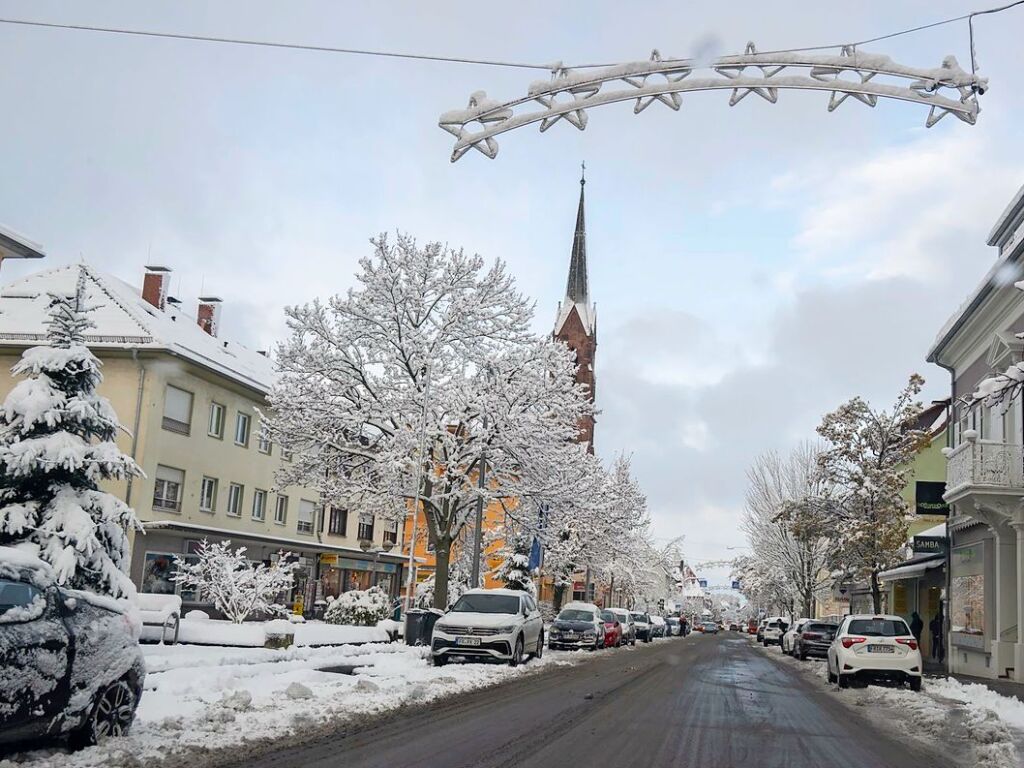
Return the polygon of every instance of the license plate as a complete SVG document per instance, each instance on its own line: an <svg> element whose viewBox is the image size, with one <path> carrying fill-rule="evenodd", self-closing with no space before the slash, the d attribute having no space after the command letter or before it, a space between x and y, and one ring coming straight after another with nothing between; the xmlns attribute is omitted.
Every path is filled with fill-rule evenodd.
<svg viewBox="0 0 1024 768"><path fill-rule="evenodd" d="M894 648L890 646L884 645L868 645L867 649L869 653L886 653L890 654L894 653Z"/></svg>
<svg viewBox="0 0 1024 768"><path fill-rule="evenodd" d="M566 639L576 639L576 634L572 632L568 632L564 635Z"/></svg>
<svg viewBox="0 0 1024 768"><path fill-rule="evenodd" d="M456 645L461 646L475 646L477 647L481 645L481 639L477 637L456 637Z"/></svg>

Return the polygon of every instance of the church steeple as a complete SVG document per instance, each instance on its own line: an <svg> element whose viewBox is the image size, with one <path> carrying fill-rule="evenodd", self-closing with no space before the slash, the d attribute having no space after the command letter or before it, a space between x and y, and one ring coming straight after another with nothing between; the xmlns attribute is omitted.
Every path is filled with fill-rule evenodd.
<svg viewBox="0 0 1024 768"><path fill-rule="evenodd" d="M563 342L575 353L577 367L576 380L587 387L591 401L595 399L596 378L594 368L597 344L596 333L596 310L590 301L587 264L584 191L585 185L585 165L580 180L580 194L571 254L565 299L560 303L553 336ZM594 417L588 417L580 423L579 441L587 445L588 450L593 454L594 430Z"/></svg>

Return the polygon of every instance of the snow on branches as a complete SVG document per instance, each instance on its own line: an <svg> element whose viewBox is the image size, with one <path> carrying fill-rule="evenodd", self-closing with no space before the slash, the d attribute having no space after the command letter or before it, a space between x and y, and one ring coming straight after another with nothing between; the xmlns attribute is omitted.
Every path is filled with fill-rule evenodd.
<svg viewBox="0 0 1024 768"><path fill-rule="evenodd" d="M138 466L116 446L116 436L123 430L109 401L95 392L101 382L100 363L85 344L84 332L92 326L85 303L85 271L82 267L74 296L51 295L48 345L27 349L11 372L28 378L13 387L0 408L0 546L16 545L32 551L52 566L58 583L116 597L129 596L135 589L128 576L128 530L140 527L134 512L118 498L99 489L101 480L122 480L142 474Z"/></svg>
<svg viewBox="0 0 1024 768"><path fill-rule="evenodd" d="M380 586L373 586L366 590L351 590L343 593L329 603L324 615L324 622L332 624L359 626L376 626L379 621L390 618L391 614L391 601L387 593Z"/></svg>
<svg viewBox="0 0 1024 768"><path fill-rule="evenodd" d="M276 602L278 597L292 588L295 562L288 562L288 554L282 554L277 561L268 566L264 563L250 561L245 555L246 547L230 550L231 542L227 541L211 544L204 539L196 549L196 561L191 563L181 558L176 559L176 571L172 579L185 589L197 590L232 622L240 623L253 614L264 616L287 614L287 608Z"/></svg>
<svg viewBox="0 0 1024 768"><path fill-rule="evenodd" d="M327 503L341 503L392 520L403 519L418 502L436 555L435 606L445 607L451 548L481 498L519 504L565 493L558 470L567 462L582 462L581 452L571 450L581 422L593 412L584 387L575 383L573 353L563 344L533 336L529 330L533 309L500 261L485 269L483 259L433 243L422 245L401 234L392 242L383 236L373 241L374 256L360 260L358 286L343 296L287 309L291 337L278 350L279 379L271 394L272 415L266 417L270 437L292 453L293 461L282 468L278 482L317 488ZM487 486L478 488L477 470L486 461Z"/></svg>

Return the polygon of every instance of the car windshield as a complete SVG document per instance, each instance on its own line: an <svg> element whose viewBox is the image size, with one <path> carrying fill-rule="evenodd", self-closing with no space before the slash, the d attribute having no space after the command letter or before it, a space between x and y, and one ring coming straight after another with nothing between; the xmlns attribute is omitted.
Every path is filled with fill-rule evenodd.
<svg viewBox="0 0 1024 768"><path fill-rule="evenodd" d="M638 622L647 623L648 621L647 617L643 614L633 613L631 615L634 621L634 622Z"/></svg>
<svg viewBox="0 0 1024 768"><path fill-rule="evenodd" d="M594 613L584 609L564 609L557 615L557 620L566 621L575 621L592 622L594 619Z"/></svg>
<svg viewBox="0 0 1024 768"><path fill-rule="evenodd" d="M604 611L601 615L602 620L605 622L610 623L618 621L618 618L614 614L609 611Z"/></svg>
<svg viewBox="0 0 1024 768"><path fill-rule="evenodd" d="M518 597L508 595L488 594L477 594L468 594L461 596L450 611L457 613L513 614L519 613L520 601Z"/></svg>
<svg viewBox="0 0 1024 768"><path fill-rule="evenodd" d="M847 634L877 637L890 637L905 636L911 634L905 622L900 619L893 619L874 618L868 619L850 620Z"/></svg>

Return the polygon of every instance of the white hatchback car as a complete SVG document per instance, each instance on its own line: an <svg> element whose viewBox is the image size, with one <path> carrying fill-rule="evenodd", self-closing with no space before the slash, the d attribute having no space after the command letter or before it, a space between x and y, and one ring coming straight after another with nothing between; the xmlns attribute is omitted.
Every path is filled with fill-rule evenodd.
<svg viewBox="0 0 1024 768"><path fill-rule="evenodd" d="M853 678L890 680L902 683L907 682L912 690L920 691L922 682L922 660L918 644L905 621L900 616L863 614L845 616L829 648L827 660L829 682L838 682L839 688L845 688Z"/></svg>
<svg viewBox="0 0 1024 768"><path fill-rule="evenodd" d="M782 654L793 655L795 643L794 642L797 634L801 632L803 626L812 620L808 618L801 618L796 620L790 628L783 634L780 645Z"/></svg>
<svg viewBox="0 0 1024 768"><path fill-rule="evenodd" d="M514 667L522 662L527 654L540 659L544 649L544 634L543 621L535 599L527 592L505 589L473 589L464 593L447 613L434 624L431 642L433 666L442 666L453 658L503 661Z"/></svg>
<svg viewBox="0 0 1024 768"><path fill-rule="evenodd" d="M790 623L787 617L776 616L774 617L769 617L762 635L762 641L765 648L771 644L781 644L783 634L787 631Z"/></svg>

